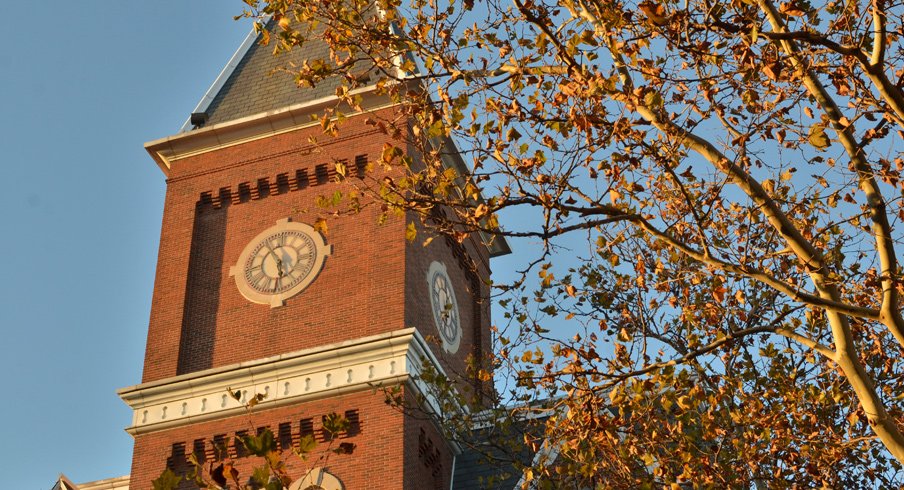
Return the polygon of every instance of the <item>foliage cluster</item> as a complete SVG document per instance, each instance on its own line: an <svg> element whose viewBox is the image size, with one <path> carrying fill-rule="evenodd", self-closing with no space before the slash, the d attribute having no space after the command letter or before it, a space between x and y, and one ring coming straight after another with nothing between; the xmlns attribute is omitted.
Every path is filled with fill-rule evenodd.
<svg viewBox="0 0 904 490"><path fill-rule="evenodd" d="M502 396L522 403L548 399L555 405L544 436L558 447L558 459L523 471L528 479L565 480L592 487L786 485L848 487L901 484L904 457L902 271L896 250L901 246L904 116L904 4L883 0L787 0L484 0L247 0L249 16L272 15L277 28L264 39L278 52L313 42L329 43L330 58L290 67L302 87L340 76L344 83L335 94L350 108L361 108L356 89L369 84L398 104L398 119L368 121L399 142L386 147L379 165L391 171L405 170L404 179L374 179L372 189L390 210L400 210L459 240L473 233L503 237L536 250L514 277L495 284L506 321L497 330L498 348L490 364L516 381ZM327 134L341 132L341 113L333 108L320 119ZM467 173L445 163L462 154Z"/></svg>

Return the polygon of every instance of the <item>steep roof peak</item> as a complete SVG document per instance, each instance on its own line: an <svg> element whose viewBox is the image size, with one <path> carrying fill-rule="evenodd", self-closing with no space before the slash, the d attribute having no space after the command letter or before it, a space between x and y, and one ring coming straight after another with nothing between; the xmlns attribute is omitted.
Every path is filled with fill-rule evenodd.
<svg viewBox="0 0 904 490"><path fill-rule="evenodd" d="M300 87L295 83L293 74L283 68L300 65L307 59L329 59L329 46L321 39L311 38L303 46L275 55L271 48L260 44L261 35L252 29L198 104L192 113L204 113L206 117L205 125L217 124L294 105L312 101L334 94L341 80L337 78L326 79L314 87ZM193 126L190 117L181 128L181 132L191 131ZM265 19L265 28L272 31L276 25L271 19Z"/></svg>

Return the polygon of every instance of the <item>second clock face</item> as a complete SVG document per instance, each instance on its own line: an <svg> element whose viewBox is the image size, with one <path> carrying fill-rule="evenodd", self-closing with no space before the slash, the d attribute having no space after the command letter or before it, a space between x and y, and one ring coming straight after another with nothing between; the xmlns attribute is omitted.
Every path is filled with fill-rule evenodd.
<svg viewBox="0 0 904 490"><path fill-rule="evenodd" d="M457 352L461 341L461 328L458 307L453 286L444 264L435 261L430 264L427 276L428 287L434 320L443 348L446 352L453 353Z"/></svg>
<svg viewBox="0 0 904 490"><path fill-rule="evenodd" d="M317 248L311 236L299 230L284 230L269 235L259 242L250 255L244 267L245 280L250 287L262 293L280 293L292 289L311 273L317 257Z"/></svg>

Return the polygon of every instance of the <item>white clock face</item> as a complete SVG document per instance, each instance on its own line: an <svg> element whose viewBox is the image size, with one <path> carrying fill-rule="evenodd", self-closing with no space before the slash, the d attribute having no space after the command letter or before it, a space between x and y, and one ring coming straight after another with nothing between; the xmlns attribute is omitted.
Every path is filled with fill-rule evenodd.
<svg viewBox="0 0 904 490"><path fill-rule="evenodd" d="M301 292L314 280L322 268L326 257L331 253L331 246L327 245L321 235L309 225L292 222L288 219L278 220L277 225L263 231L246 246L239 258L236 265L230 268L230 275L235 277L237 287L245 298L256 303L269 304L273 307L283 306L284 300Z"/></svg>
<svg viewBox="0 0 904 490"><path fill-rule="evenodd" d="M259 242L248 258L244 267L245 281L254 289L262 293L281 293L291 289L299 283L310 274L317 256L317 249L313 239L306 233L296 230L285 230L269 235Z"/></svg>
<svg viewBox="0 0 904 490"><path fill-rule="evenodd" d="M435 261L431 263L427 276L428 287L435 325L436 325L443 348L446 352L453 353L457 352L461 339L461 327L458 307L452 282L447 273L445 265Z"/></svg>

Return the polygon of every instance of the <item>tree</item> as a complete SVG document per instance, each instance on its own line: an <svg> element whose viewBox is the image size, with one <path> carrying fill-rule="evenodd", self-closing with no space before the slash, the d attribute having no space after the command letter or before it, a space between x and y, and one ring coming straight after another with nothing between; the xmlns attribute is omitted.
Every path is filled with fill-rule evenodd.
<svg viewBox="0 0 904 490"><path fill-rule="evenodd" d="M517 384L507 394L516 401L550 400L555 409L544 434L561 453L556 462L524 470L528 478L615 487L672 484L752 486L766 483L842 486L900 483L904 457L902 272L896 249L901 239L904 118L904 6L899 3L790 0L776 5L772 0L513 1L377 0L248 0L247 16L273 15L279 29L264 38L278 50L292 49L316 38L331 44L331 58L289 68L303 87L337 75L345 81L336 94L351 107L359 107L354 89L371 83L399 104L400 119L369 121L400 142L385 149L380 165L407 171L404 178L374 180L387 208L459 239L476 232L541 244L513 281L497 285L508 324L500 327L494 366L512 368ZM452 149L453 140L470 168L462 173L441 164ZM342 131L337 108L322 118L326 132Z"/></svg>

